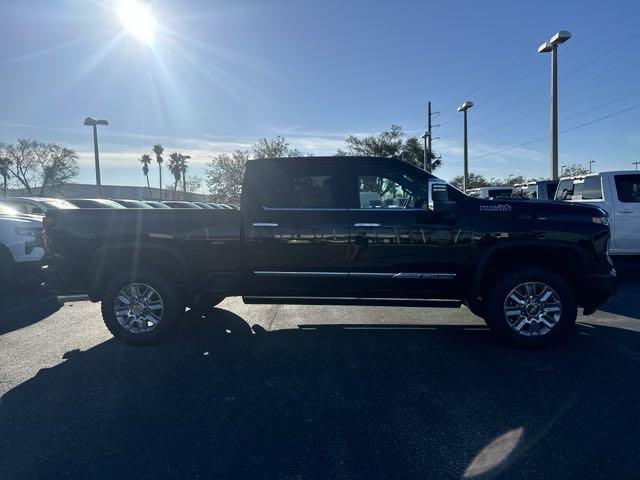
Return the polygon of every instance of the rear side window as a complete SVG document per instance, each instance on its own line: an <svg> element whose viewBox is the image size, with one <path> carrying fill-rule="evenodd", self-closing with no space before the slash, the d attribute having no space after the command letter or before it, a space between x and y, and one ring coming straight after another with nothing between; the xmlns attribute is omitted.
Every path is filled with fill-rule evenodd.
<svg viewBox="0 0 640 480"><path fill-rule="evenodd" d="M573 195L574 189L574 183L573 179L566 179L560 181L557 188L555 195L555 200L571 200Z"/></svg>
<svg viewBox="0 0 640 480"><path fill-rule="evenodd" d="M510 197L512 193L512 189L492 189L488 191L488 195L490 198L509 197Z"/></svg>
<svg viewBox="0 0 640 480"><path fill-rule="evenodd" d="M630 174L626 175L615 175L615 181L616 189L619 201L625 203L640 203L640 174Z"/></svg>
<svg viewBox="0 0 640 480"><path fill-rule="evenodd" d="M346 193L343 186L344 180L344 173L340 176L336 169L330 165L314 164L279 164L271 169L268 173L270 178L261 185L261 192L257 192L262 201L263 206L271 208L292 208L313 209L347 208Z"/></svg>
<svg viewBox="0 0 640 480"><path fill-rule="evenodd" d="M573 199L580 200L602 200L602 193L600 175L585 177L584 180L575 180L574 182Z"/></svg>

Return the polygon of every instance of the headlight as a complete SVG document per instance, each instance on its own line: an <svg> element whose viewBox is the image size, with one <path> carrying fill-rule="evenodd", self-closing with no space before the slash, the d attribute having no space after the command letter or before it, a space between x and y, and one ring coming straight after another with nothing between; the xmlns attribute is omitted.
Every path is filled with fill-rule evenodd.
<svg viewBox="0 0 640 480"><path fill-rule="evenodd" d="M596 224L609 225L609 217L607 216L603 216L601 217L592 217L592 222Z"/></svg>

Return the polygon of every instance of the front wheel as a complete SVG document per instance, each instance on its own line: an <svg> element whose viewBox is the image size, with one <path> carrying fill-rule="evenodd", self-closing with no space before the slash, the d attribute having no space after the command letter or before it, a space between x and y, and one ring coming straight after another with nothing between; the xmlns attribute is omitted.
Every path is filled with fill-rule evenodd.
<svg viewBox="0 0 640 480"><path fill-rule="evenodd" d="M538 346L545 346L567 337L574 328L577 314L575 293L566 279L554 272L536 267L522 267L499 277L487 295L486 320L490 328L504 339L521 345Z"/></svg>
<svg viewBox="0 0 640 480"><path fill-rule="evenodd" d="M184 309L175 288L159 274L151 272L122 273L111 280L105 290L101 304L102 317L108 330L117 338L128 344L137 345L157 343L168 334L184 314Z"/></svg>

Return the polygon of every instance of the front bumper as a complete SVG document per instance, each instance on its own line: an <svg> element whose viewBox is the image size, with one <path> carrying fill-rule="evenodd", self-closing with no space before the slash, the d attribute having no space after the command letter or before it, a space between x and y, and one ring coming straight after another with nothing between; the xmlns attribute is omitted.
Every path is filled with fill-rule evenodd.
<svg viewBox="0 0 640 480"><path fill-rule="evenodd" d="M584 310L584 314L588 315L592 313L601 305L607 302L609 298L616 294L618 286L616 269L612 268L608 273L588 274L587 280L582 302Z"/></svg>

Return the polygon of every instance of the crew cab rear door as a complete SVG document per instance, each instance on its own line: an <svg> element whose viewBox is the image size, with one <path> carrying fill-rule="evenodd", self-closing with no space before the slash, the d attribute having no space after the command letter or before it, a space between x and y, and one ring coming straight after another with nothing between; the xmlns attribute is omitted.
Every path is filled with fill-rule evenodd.
<svg viewBox="0 0 640 480"><path fill-rule="evenodd" d="M344 169L333 160L309 159L290 159L264 160L249 163L243 193L245 216L246 296L340 296L348 286L348 245L351 220L348 209L347 180Z"/></svg>

